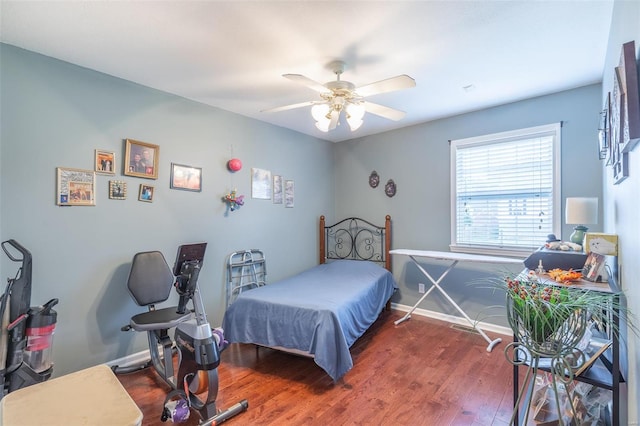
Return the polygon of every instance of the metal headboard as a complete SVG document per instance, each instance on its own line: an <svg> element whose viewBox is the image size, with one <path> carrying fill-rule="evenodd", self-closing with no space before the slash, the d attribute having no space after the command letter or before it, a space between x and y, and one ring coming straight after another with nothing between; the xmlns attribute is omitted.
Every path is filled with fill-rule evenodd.
<svg viewBox="0 0 640 426"><path fill-rule="evenodd" d="M335 224L326 226L324 216L320 217L319 231L320 235L320 265L331 259L369 260L382 264L387 270L391 271L391 259L389 253L391 242L391 217L387 214L384 226L377 226L363 219L354 217L347 218Z"/></svg>

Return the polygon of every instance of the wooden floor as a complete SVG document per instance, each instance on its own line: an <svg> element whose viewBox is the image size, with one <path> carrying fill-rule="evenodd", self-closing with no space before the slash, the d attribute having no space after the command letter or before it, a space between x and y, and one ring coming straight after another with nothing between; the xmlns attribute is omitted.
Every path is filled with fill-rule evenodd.
<svg viewBox="0 0 640 426"><path fill-rule="evenodd" d="M486 352L487 343L476 333L452 328L450 324L417 316L397 326L393 322L404 314L397 311L388 311L350 348L355 367L336 383L310 359L263 348L257 351L254 345L233 344L222 353L222 362L218 369L220 382L217 403L218 409L225 409L243 399L249 402L249 409L226 422L229 426L254 424L267 425L375 425L382 424L407 425L508 425L511 414L512 392L512 368L503 354L504 343L499 344L491 353ZM159 419L168 386L157 377L152 368L135 373L117 376L144 414L143 425L164 425ZM184 425L198 425L199 418L194 412Z"/></svg>

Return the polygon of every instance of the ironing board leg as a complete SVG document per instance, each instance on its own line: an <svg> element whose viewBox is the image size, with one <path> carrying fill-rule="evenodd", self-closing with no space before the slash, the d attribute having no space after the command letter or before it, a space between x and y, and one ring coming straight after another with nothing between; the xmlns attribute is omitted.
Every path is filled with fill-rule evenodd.
<svg viewBox="0 0 640 426"><path fill-rule="evenodd" d="M413 256L409 256L421 272L431 281L433 285L421 298L405 316L395 322L396 325L410 318L411 314L417 307L428 295L436 287L440 292L457 310L488 343L487 352L491 352L496 345L503 340L499 338L491 340L481 328L475 323L471 319L447 293L439 285L443 278L457 265L458 261L456 260L446 269L437 281L433 279L429 273L421 266Z"/></svg>
<svg viewBox="0 0 640 426"><path fill-rule="evenodd" d="M400 319L395 321L394 324L397 325L409 319L414 311L431 292L433 289L438 288L442 291L438 285L441 281L456 265L459 261L454 261L440 276L437 281L433 279L429 273L421 267L421 265L416 261L414 257L409 256L426 277L430 280L433 285L428 290L418 301L405 316Z"/></svg>

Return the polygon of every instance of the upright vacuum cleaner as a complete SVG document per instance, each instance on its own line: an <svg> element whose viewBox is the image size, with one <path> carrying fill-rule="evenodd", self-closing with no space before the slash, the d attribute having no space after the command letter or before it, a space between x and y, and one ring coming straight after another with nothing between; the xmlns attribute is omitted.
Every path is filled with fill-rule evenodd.
<svg viewBox="0 0 640 426"><path fill-rule="evenodd" d="M50 378L53 370L52 353L52 340L58 313L51 308L58 303L58 299L52 299L43 306L30 307L31 300L32 270L32 257L30 252L14 240L10 239L1 243L1 247L10 260L16 262L21 262L15 278L9 278L5 291L0 297L0 399L12 391L38 383L43 382Z"/></svg>

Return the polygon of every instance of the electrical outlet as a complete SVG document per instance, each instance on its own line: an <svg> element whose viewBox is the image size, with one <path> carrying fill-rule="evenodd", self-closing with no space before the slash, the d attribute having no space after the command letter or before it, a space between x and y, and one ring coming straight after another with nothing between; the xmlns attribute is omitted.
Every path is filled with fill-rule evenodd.
<svg viewBox="0 0 640 426"><path fill-rule="evenodd" d="M423 283L419 283L418 286L418 292L421 293L425 293L425 284Z"/></svg>

